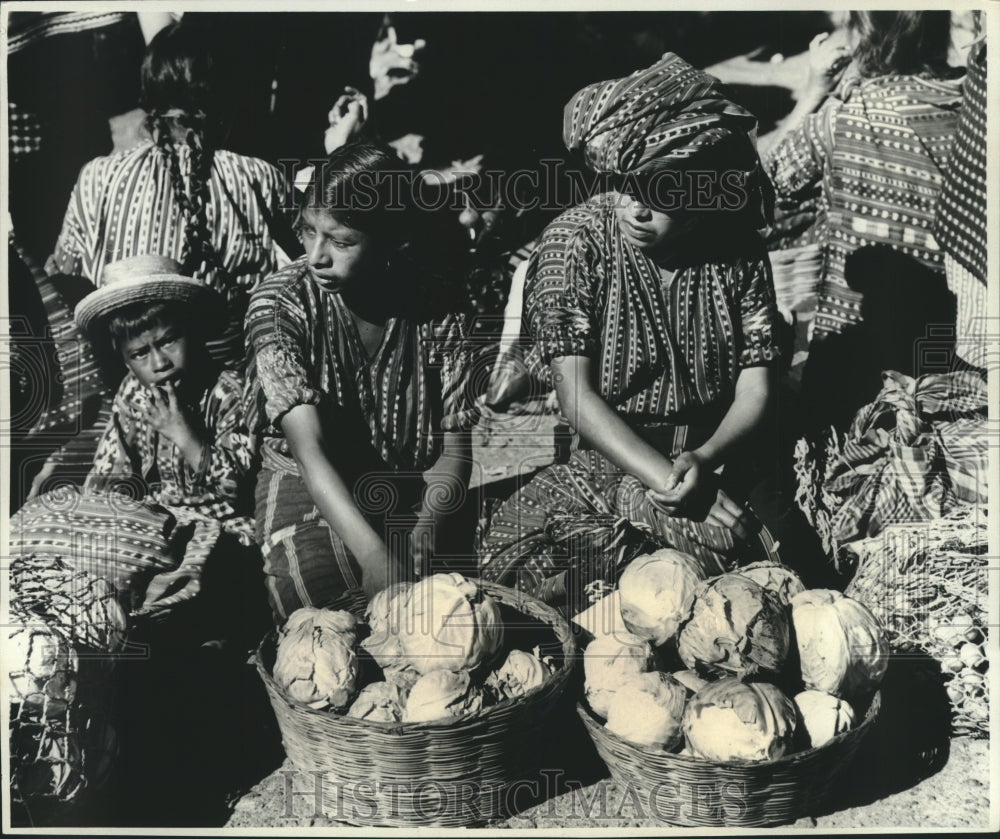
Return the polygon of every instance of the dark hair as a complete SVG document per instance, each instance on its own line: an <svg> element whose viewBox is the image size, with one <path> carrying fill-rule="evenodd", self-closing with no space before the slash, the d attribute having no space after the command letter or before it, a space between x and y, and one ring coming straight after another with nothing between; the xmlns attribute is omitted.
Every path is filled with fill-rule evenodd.
<svg viewBox="0 0 1000 839"><path fill-rule="evenodd" d="M909 75L926 72L938 72L946 67L951 34L951 13L947 11L851 11L849 27L859 35L859 42L854 52L854 60L862 77L868 78L893 74Z"/></svg>
<svg viewBox="0 0 1000 839"><path fill-rule="evenodd" d="M119 351L125 342L149 330L159 326L170 326L182 330L185 335L191 335L193 321L190 308L187 304L177 301L166 301L158 303L136 302L123 307L108 319L107 327L114 350Z"/></svg>
<svg viewBox="0 0 1000 839"><path fill-rule="evenodd" d="M382 245L391 249L405 244L412 217L409 196L410 183L405 176L410 170L389 147L369 142L356 141L342 146L329 155L321 171L317 170L307 192L303 209L310 209L325 213L343 224L372 236ZM301 225L301 214L295 228Z"/></svg>
<svg viewBox="0 0 1000 839"><path fill-rule="evenodd" d="M219 255L212 244L206 209L210 198L209 184L214 154L214 138L218 129L213 59L204 35L179 21L164 28L151 40L141 68L142 106L147 113L146 124L157 146L168 156L172 189L185 218L185 241L181 261L183 274L204 279L207 271L224 273ZM186 185L180 166L180 157L175 145L175 135L181 134L190 151L190 187Z"/></svg>
<svg viewBox="0 0 1000 839"><path fill-rule="evenodd" d="M387 253L387 269L384 299L393 311L420 320L467 308L469 303L463 283L466 272L464 248L467 243L451 214L429 211L417 212L411 194L413 183L408 177L413 172L390 147L368 141L354 141L336 150L328 157L323 172L316 171L301 209L323 213L352 228L363 232L374 239L377 246ZM298 231L303 223L301 213L295 226Z"/></svg>

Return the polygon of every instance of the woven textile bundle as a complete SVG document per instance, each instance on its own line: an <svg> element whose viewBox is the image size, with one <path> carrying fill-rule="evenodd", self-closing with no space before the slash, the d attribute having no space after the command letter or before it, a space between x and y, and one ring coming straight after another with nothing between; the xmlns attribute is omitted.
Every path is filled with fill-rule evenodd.
<svg viewBox="0 0 1000 839"><path fill-rule="evenodd" d="M986 504L988 458L987 391L985 379L976 373L963 371L912 378L891 370L883 373L883 388L875 400L858 411L847 434L841 439L834 433L819 441L800 440L796 450L797 502L821 536L830 556L836 556L839 547L859 539L874 537L890 524L932 521L965 504Z"/></svg>

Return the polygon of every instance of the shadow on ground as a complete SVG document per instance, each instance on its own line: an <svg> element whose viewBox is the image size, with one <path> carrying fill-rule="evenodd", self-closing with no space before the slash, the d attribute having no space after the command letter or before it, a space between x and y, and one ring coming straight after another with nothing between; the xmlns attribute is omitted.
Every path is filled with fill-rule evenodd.
<svg viewBox="0 0 1000 839"><path fill-rule="evenodd" d="M222 827L228 819L233 805L243 793L280 766L284 756L280 735L260 677L244 656L173 651L150 660L129 662L119 666L119 757L113 777L99 791L66 812L20 813L21 823L68 827L118 827L171 828ZM12 812L12 822L17 825L17 814Z"/></svg>
<svg viewBox="0 0 1000 839"><path fill-rule="evenodd" d="M831 792L822 811L810 814L814 816L827 815L844 809L868 805L887 796L910 788L941 770L949 757L951 707L944 688L940 665L926 654L914 655L894 655L882 684L882 705L878 720L859 747L854 760L845 770Z"/></svg>

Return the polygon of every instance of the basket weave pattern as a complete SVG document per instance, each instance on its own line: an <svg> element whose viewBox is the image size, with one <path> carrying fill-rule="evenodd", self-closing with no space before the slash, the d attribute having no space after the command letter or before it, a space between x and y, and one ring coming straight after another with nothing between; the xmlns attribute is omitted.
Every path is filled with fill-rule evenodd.
<svg viewBox="0 0 1000 839"><path fill-rule="evenodd" d="M576 707L601 757L618 783L636 793L658 819L672 825L700 827L761 827L788 823L816 811L826 797L836 777L850 763L861 741L877 717L881 701L880 694L876 693L862 722L818 748L812 748L765 763L721 763L639 746L622 739L605 728L602 720L583 702Z"/></svg>
<svg viewBox="0 0 1000 839"><path fill-rule="evenodd" d="M265 685L281 731L286 754L297 769L321 779L324 812L332 818L362 826L387 827L423 826L456 827L483 823L509 816L508 790L517 780L537 774L537 767L529 765L544 718L561 696L573 671L576 647L568 624L554 609L531 597L485 581L477 580L482 592L551 631L553 637L546 654L552 654L559 667L545 683L521 697L509 699L464 717L419 723L386 723L361 720L304 706L287 698L271 676L275 653L275 634L266 636L257 652L257 668ZM295 783L303 789L314 781L311 777Z"/></svg>

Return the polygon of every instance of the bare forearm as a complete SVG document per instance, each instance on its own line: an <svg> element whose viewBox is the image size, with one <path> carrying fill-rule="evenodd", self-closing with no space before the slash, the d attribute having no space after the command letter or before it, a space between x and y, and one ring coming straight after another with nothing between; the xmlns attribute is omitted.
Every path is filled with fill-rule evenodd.
<svg viewBox="0 0 1000 839"><path fill-rule="evenodd" d="M584 389L575 393L566 393L570 388L559 387L557 391L562 409L570 423L587 443L612 463L640 480L647 486L658 487L672 468L671 461L637 434L607 403L595 390Z"/></svg>
<svg viewBox="0 0 1000 839"><path fill-rule="evenodd" d="M350 490L334 468L325 452L319 447L302 446L295 454L303 480L310 495L324 519L343 541L354 556L363 564L372 561L385 553L386 548L382 539L357 508Z"/></svg>
<svg viewBox="0 0 1000 839"><path fill-rule="evenodd" d="M189 431L178 435L174 442L181 453L184 460L191 470L197 470L200 468L206 445L202 439L193 431Z"/></svg>
<svg viewBox="0 0 1000 839"><path fill-rule="evenodd" d="M445 449L433 466L424 473L425 486L415 528L415 535L426 540L428 532L436 545L442 530L441 525L458 510L465 496L465 491L469 484L472 468L471 435L466 431L447 434Z"/></svg>
<svg viewBox="0 0 1000 839"><path fill-rule="evenodd" d="M821 107L827 96L825 91L807 89L801 93L795 106L785 119L780 122L774 130L758 139L758 151L762 159L766 159L790 133L804 122L808 116L815 112Z"/></svg>
<svg viewBox="0 0 1000 839"><path fill-rule="evenodd" d="M709 468L714 469L725 463L735 450L746 444L763 425L770 412L774 389L774 372L768 368L750 368L742 371L738 380L734 400L714 434L696 450Z"/></svg>

